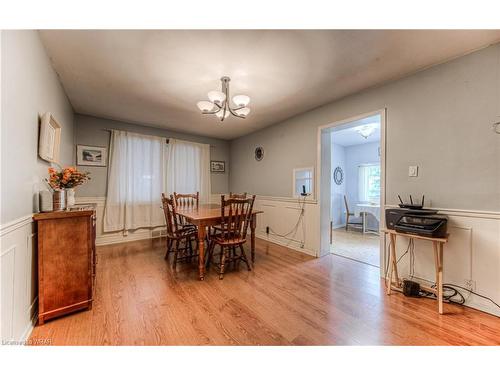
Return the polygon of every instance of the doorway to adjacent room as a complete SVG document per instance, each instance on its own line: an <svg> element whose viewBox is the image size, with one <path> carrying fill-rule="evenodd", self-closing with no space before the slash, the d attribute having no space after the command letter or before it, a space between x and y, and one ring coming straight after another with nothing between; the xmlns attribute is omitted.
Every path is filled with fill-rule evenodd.
<svg viewBox="0 0 500 375"><path fill-rule="evenodd" d="M379 267L381 262L381 242L379 231L381 225L383 180L382 175L382 149L381 145L382 135L382 116L379 112L339 123L330 128L330 187L330 253L364 263Z"/></svg>

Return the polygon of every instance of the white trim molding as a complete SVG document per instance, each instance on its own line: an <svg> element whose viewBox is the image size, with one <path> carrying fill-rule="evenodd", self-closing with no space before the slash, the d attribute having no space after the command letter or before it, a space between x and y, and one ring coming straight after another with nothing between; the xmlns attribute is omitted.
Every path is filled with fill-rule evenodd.
<svg viewBox="0 0 500 375"><path fill-rule="evenodd" d="M0 336L3 343L22 344L27 340L33 328L37 310L36 265L34 261L36 257L36 232L31 214L1 225L0 230L0 261L2 280L0 286L1 306L0 323Z"/></svg>
<svg viewBox="0 0 500 375"><path fill-rule="evenodd" d="M30 214L11 221L0 225L0 237L2 237L7 234L20 228L32 222L33 222L33 214Z"/></svg>

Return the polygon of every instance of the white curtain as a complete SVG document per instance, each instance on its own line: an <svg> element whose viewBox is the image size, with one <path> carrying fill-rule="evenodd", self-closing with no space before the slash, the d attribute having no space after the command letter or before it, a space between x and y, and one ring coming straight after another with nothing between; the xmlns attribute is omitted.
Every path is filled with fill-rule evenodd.
<svg viewBox="0 0 500 375"><path fill-rule="evenodd" d="M169 139L169 143L167 149L167 157L166 192L171 195L173 192L182 193L191 193L200 192L200 199L201 203L208 203L210 199L211 188L210 183L210 145L177 140L175 139Z"/></svg>
<svg viewBox="0 0 500 375"><path fill-rule="evenodd" d="M108 176L107 196L104 215L104 231L111 231L135 229L143 227L152 227L164 225L164 217L161 208L161 195L165 187L165 170L166 138L143 135L122 131L113 130L111 137Z"/></svg>

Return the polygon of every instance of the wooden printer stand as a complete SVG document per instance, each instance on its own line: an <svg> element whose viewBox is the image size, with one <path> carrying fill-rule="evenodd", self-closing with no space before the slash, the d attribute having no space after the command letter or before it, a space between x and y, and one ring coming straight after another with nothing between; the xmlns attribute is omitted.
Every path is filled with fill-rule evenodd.
<svg viewBox="0 0 500 375"><path fill-rule="evenodd" d="M389 234L390 240L389 263L389 268L388 273L389 281L387 287L387 295L390 295L392 290L394 290L402 292L402 282L399 276L397 267L396 246L396 237L399 236L416 239L431 241L433 245L436 274L436 287L431 287L421 286L422 290L428 291L437 294L438 308L439 314L443 314L443 250L444 244L448 242L448 235L444 238L435 238L397 232L395 230L385 229L382 232ZM395 281L393 281L393 273L395 277Z"/></svg>

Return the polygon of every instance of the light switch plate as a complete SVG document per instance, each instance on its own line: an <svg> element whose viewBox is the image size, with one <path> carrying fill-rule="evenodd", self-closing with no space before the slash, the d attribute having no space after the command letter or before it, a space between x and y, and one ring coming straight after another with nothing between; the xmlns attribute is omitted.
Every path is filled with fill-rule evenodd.
<svg viewBox="0 0 500 375"><path fill-rule="evenodd" d="M408 175L410 177L417 177L418 175L418 166L409 166L409 170Z"/></svg>

